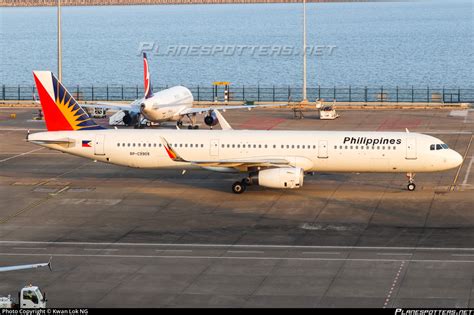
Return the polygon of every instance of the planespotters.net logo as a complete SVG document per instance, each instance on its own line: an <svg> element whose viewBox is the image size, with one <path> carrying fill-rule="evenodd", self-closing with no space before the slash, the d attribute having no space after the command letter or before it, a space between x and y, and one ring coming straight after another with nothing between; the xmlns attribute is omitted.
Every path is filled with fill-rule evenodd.
<svg viewBox="0 0 474 315"><path fill-rule="evenodd" d="M404 309L398 308L396 309L395 310L395 315L474 315L474 310L472 309Z"/></svg>
<svg viewBox="0 0 474 315"><path fill-rule="evenodd" d="M156 56L175 57L181 57L226 56L243 56L262 57L269 56L273 57L280 56L284 57L293 56L303 56L303 48L292 45L236 45L232 44L228 45L166 45L162 46L155 42L140 42L137 55L140 55L144 52L150 55ZM332 56L338 46L332 45L313 45L306 47L306 53L308 57L313 56Z"/></svg>

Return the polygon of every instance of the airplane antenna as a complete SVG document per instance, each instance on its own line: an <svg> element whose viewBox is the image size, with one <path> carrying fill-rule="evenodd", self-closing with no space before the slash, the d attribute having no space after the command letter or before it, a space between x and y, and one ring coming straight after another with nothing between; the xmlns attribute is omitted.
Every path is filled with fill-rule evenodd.
<svg viewBox="0 0 474 315"><path fill-rule="evenodd" d="M406 129L406 133L410 133L407 127Z"/></svg>

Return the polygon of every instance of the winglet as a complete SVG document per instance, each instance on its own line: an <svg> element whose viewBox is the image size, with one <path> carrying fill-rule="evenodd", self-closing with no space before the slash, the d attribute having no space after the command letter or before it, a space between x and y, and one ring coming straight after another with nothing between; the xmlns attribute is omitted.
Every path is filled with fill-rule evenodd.
<svg viewBox="0 0 474 315"><path fill-rule="evenodd" d="M233 129L220 112L216 109L213 111L215 112L219 122L222 129L223 130L231 130Z"/></svg>
<svg viewBox="0 0 474 315"><path fill-rule="evenodd" d="M178 162L186 162L182 157L177 154L175 150L173 150L164 137L160 137L163 145L167 153L171 160Z"/></svg>

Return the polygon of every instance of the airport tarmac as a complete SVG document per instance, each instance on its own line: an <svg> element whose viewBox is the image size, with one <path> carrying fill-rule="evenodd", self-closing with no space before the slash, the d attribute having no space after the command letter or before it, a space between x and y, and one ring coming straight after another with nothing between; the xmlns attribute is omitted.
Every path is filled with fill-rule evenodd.
<svg viewBox="0 0 474 315"><path fill-rule="evenodd" d="M466 158L461 167L447 172L416 175L416 192L407 192L405 174L317 174L305 177L304 187L297 190L280 190L252 187L240 196L231 193L230 184L243 176L197 171L141 170L103 164L45 149L24 141L28 128L32 133L44 128L44 122L32 120L35 109L6 109L0 109L0 265L23 264L47 261L52 256L53 272L46 269L0 273L0 296L16 293L23 286L30 283L38 285L47 293L49 307L433 307L474 307L474 180L473 155L474 111L470 110L360 110L340 111L341 118L331 121L319 121L317 112L306 112L303 120L296 120L290 110L229 111L223 114L235 129L379 130L424 132L440 138ZM16 119L11 119L9 113L17 113Z"/></svg>

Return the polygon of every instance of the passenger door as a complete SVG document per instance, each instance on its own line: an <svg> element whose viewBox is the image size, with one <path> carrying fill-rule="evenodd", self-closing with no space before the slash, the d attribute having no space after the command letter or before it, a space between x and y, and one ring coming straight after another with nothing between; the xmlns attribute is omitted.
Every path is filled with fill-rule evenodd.
<svg viewBox="0 0 474 315"><path fill-rule="evenodd" d="M218 157L219 155L219 140L217 139L212 139L210 142L210 155L213 156Z"/></svg>
<svg viewBox="0 0 474 315"><path fill-rule="evenodd" d="M416 141L416 137L412 136L408 136L410 137L407 137L406 148L406 159L417 159L417 152Z"/></svg>
<svg viewBox="0 0 474 315"><path fill-rule="evenodd" d="M320 140L318 143L318 158L328 158L328 141L326 140Z"/></svg>
<svg viewBox="0 0 474 315"><path fill-rule="evenodd" d="M94 154L97 155L105 155L104 145L105 141L105 135L97 135L95 136L94 147Z"/></svg>

